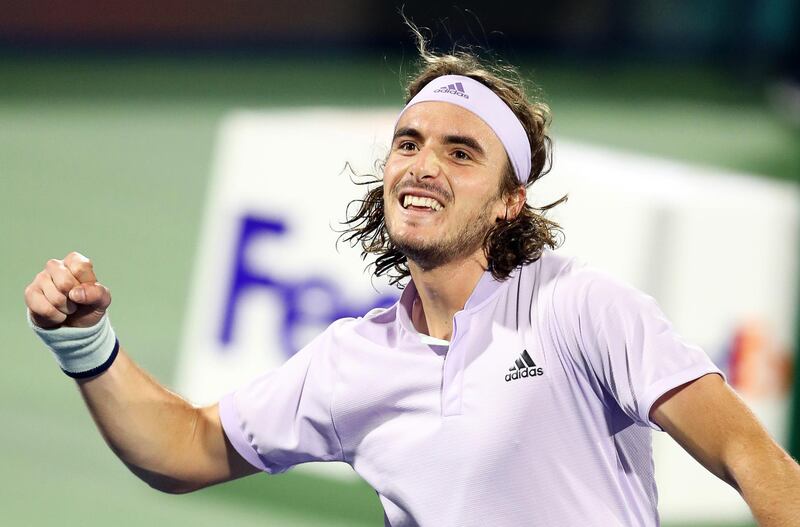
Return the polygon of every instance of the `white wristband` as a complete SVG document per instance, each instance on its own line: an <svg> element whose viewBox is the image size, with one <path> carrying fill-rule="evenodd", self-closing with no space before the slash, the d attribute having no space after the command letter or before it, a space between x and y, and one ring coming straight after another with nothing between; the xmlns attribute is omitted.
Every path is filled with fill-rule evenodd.
<svg viewBox="0 0 800 527"><path fill-rule="evenodd" d="M34 324L28 311L27 316L29 325L33 330L51 350L64 373L74 378L85 378L97 375L110 367L117 355L119 345L107 314L104 314L98 323L88 328L68 327L64 326L53 329L43 329Z"/></svg>

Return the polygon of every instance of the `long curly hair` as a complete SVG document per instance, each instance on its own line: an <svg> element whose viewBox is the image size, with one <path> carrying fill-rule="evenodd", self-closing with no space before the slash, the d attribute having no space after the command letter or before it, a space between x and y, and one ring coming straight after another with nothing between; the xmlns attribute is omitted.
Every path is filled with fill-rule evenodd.
<svg viewBox="0 0 800 527"><path fill-rule="evenodd" d="M429 51L427 40L415 26L407 21L415 38L419 55L419 71L408 81L406 91L406 104L433 79L445 75L460 75L472 78L488 87L510 107L525 129L531 146L532 168L524 186L529 187L549 171L552 163L552 143L548 133L551 116L549 107L539 100L529 101L525 89L525 82L513 67L497 63L485 64L471 50L455 49L450 54L439 54ZM526 203L518 215L511 219L498 219L484 236L483 249L488 262L488 269L496 280L505 280L516 267L538 260L546 246L554 250L563 240L563 232L557 223L545 217L546 212L567 200L566 194L558 200L542 207L532 207ZM380 177L367 175L367 181L354 181L360 185L378 185L367 191L364 197L350 202L339 239L362 248L361 258L378 255L372 264L374 276L388 275L390 283L402 287L401 281L410 275L407 258L391 241L385 224L383 190ZM505 198L521 186L511 166L508 162L498 195ZM378 165L382 170L384 161ZM355 213L349 214L357 206Z"/></svg>

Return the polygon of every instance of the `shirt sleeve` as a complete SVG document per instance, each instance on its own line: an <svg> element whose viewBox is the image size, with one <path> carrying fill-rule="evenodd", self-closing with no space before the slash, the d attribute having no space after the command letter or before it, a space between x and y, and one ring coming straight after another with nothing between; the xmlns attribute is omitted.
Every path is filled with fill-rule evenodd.
<svg viewBox="0 0 800 527"><path fill-rule="evenodd" d="M277 369L263 374L240 388L223 396L219 403L220 418L224 432L238 453L255 467L269 473L281 473L298 464L313 461L343 461L342 448L332 420L331 405L336 378L335 368L330 358L332 353L329 328Z"/></svg>
<svg viewBox="0 0 800 527"><path fill-rule="evenodd" d="M604 392L611 395L626 415L639 424L661 430L659 426L650 420L650 409L660 396L672 389L711 373L724 376L701 348L686 342L680 337L653 298L629 286L600 273L588 269L578 271L578 276L567 280L558 288L554 303L559 326L570 334L567 343L574 358L601 387Z"/></svg>

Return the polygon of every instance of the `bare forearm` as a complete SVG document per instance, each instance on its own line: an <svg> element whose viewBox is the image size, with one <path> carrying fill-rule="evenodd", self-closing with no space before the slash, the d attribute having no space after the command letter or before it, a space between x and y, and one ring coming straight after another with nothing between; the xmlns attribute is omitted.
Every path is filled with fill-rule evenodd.
<svg viewBox="0 0 800 527"><path fill-rule="evenodd" d="M50 259L25 290L25 300L32 329L48 346L64 371L75 377L94 376L76 381L87 405L101 433L111 448L133 472L153 487L166 492L186 492L253 473L258 471L241 457L226 438L220 422L218 405L196 408L162 386L135 364L122 348L113 359L116 339L106 314L111 302L110 289L98 282L91 260L73 251L62 260Z"/></svg>
<svg viewBox="0 0 800 527"><path fill-rule="evenodd" d="M176 394L163 387L131 360L121 348L119 354L111 368L94 378L78 381L78 385L89 410L103 437L118 457L138 476L154 487L169 492L190 490L184 486L195 477L188 471L192 464L188 459L195 434L202 433L202 422L199 411Z"/></svg>
<svg viewBox="0 0 800 527"><path fill-rule="evenodd" d="M749 506L759 526L766 527L792 527L800 525L800 466L770 438L765 437L758 441L743 445L740 454L730 464L730 471L742 495Z"/></svg>

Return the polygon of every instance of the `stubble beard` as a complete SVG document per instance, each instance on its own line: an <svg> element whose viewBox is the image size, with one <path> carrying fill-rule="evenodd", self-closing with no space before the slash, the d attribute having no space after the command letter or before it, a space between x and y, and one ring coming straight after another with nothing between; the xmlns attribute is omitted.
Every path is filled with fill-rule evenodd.
<svg viewBox="0 0 800 527"><path fill-rule="evenodd" d="M453 235L439 240L416 240L404 239L394 236L387 221L387 233L391 242L409 261L413 262L423 270L427 271L470 256L483 247L486 236L494 223L490 221L492 200L487 201L477 214L466 219L463 228Z"/></svg>

